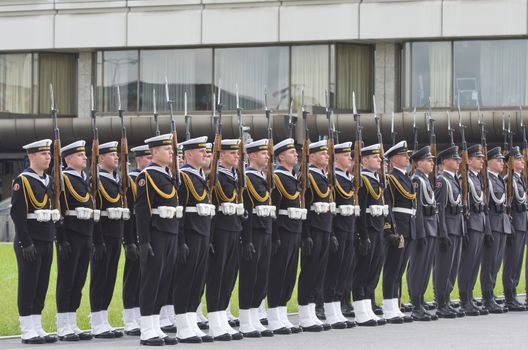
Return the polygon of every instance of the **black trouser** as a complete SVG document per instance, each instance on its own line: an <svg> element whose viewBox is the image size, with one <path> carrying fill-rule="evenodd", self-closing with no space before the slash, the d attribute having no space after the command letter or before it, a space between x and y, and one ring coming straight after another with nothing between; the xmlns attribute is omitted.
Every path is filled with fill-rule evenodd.
<svg viewBox="0 0 528 350"><path fill-rule="evenodd" d="M255 251L251 260L244 260L241 256L239 263L239 308L245 310L259 307L267 292L268 281L270 265L271 249L271 235L259 230L253 230L253 243Z"/></svg>
<svg viewBox="0 0 528 350"><path fill-rule="evenodd" d="M357 261L355 249L355 237L354 233L349 233L345 244L345 248L342 265L340 266L340 270L338 276L338 282L336 290L336 301L340 301L345 298L349 298L350 292L352 288L353 274Z"/></svg>
<svg viewBox="0 0 528 350"><path fill-rule="evenodd" d="M240 239L240 232L223 230L217 228L213 233L214 238L212 242L214 250L214 254L209 253L209 258L207 274L206 291L207 312L213 312L226 310L230 300L231 294L236 277L238 264L237 262L238 256L238 250Z"/></svg>
<svg viewBox="0 0 528 350"><path fill-rule="evenodd" d="M178 264L176 270L174 290L174 298L173 302L175 307L175 314L183 314L189 312L196 312L197 308L200 303L204 288L206 278L205 274L207 269L207 260L209 253L209 236L201 235L193 231L189 231L185 233L186 243L189 249L189 254L185 264Z"/></svg>
<svg viewBox="0 0 528 350"><path fill-rule="evenodd" d="M462 252L458 276L458 287L461 298L471 296L477 280L482 254L483 238L484 236L482 232L472 230L468 230L467 246L462 248Z"/></svg>
<svg viewBox="0 0 528 350"><path fill-rule="evenodd" d="M299 254L299 249L301 238L301 233L294 233L286 231L282 227L279 231L279 238L281 243L276 254L271 256L269 275L269 282L267 296L268 308L274 308L281 306L286 306L292 295L297 277Z"/></svg>
<svg viewBox="0 0 528 350"><path fill-rule="evenodd" d="M425 245L421 245L415 240L408 241L409 251L409 265L407 271L407 281L410 297L413 298L423 297L427 288L430 276L437 244L436 237L426 237L425 241Z"/></svg>
<svg viewBox="0 0 528 350"><path fill-rule="evenodd" d="M178 236L173 234L157 231L151 229L151 245L155 256L148 256L146 261L140 259L140 279L139 302L141 315L144 316L156 315L160 313L161 308L165 303L168 297L171 280L166 278L175 270Z"/></svg>
<svg viewBox="0 0 528 350"><path fill-rule="evenodd" d="M481 289L483 293L488 292L493 292L496 282L497 275L501 265L504 255L505 246L507 235L503 233L492 231L494 240L489 247L484 245L483 249L480 275Z"/></svg>
<svg viewBox="0 0 528 350"><path fill-rule="evenodd" d="M526 238L526 232L518 231L513 234L512 241L508 242L507 240L505 248L503 273L502 278L504 291L511 290L515 292L520 279L520 275L522 270L523 256Z"/></svg>
<svg viewBox="0 0 528 350"><path fill-rule="evenodd" d="M454 282L458 273L458 269L460 264L460 260L462 244L462 236L448 235L451 241L451 245L444 247L438 243L436 249L434 267L434 291L436 300L440 302L449 300L451 292L454 287Z"/></svg>
<svg viewBox="0 0 528 350"><path fill-rule="evenodd" d="M318 290L322 292L325 273L328 260L330 233L311 228L311 237L313 241L313 248L310 255L301 255L301 269L298 284L298 299L299 305L306 305L316 302L316 294Z"/></svg>
<svg viewBox="0 0 528 350"><path fill-rule="evenodd" d="M139 301L140 279L140 263L139 259L134 261L126 258L125 262L123 280L123 289L122 293L124 309L127 309L139 307Z"/></svg>
<svg viewBox="0 0 528 350"><path fill-rule="evenodd" d="M103 236L103 241L106 247L106 252L100 261L95 261L92 256L91 263L90 286L90 303L92 312L107 310L112 299L117 275L118 264L121 252L121 246L122 242L121 238L116 238L105 236Z"/></svg>
<svg viewBox="0 0 528 350"><path fill-rule="evenodd" d="M402 277L407 265L409 254L409 244L408 239L405 239L404 247L399 248L384 240L385 248L385 259L383 269L383 278L382 282L383 296L384 299L392 299L399 298L399 292L401 285Z"/></svg>
<svg viewBox="0 0 528 350"><path fill-rule="evenodd" d="M372 299L383 265L384 258L383 235L383 231L375 231L371 229L368 232L368 236L371 242L370 248L366 255L361 255L356 250L357 262L354 273L352 289L353 299L356 301L367 299ZM357 248L359 248L358 242L356 242Z"/></svg>
<svg viewBox="0 0 528 350"><path fill-rule="evenodd" d="M38 315L42 313L44 306L47 290L49 282L50 272L53 256L53 242L43 242L34 240L33 243L37 251L37 256L34 262L28 262L23 258L21 249L17 244L17 238L15 237L14 249L17 261L18 269L18 295L17 299L19 315L21 316Z"/></svg>
<svg viewBox="0 0 528 350"><path fill-rule="evenodd" d="M329 252L327 266L324 281L324 302L329 303L339 301L342 294L338 294L338 286L344 286L344 282L342 280L346 279L352 261L352 257L348 256L353 249L353 244L354 238L353 233L337 229L336 228L334 233L339 244L337 252ZM346 257L349 261L345 260Z"/></svg>
<svg viewBox="0 0 528 350"><path fill-rule="evenodd" d="M66 236L71 248L71 252L69 257L66 261L59 256L57 258L57 267L58 271L56 289L57 313L76 312L80 305L82 294L82 290L85 284L92 250L92 237L80 234L66 229Z"/></svg>

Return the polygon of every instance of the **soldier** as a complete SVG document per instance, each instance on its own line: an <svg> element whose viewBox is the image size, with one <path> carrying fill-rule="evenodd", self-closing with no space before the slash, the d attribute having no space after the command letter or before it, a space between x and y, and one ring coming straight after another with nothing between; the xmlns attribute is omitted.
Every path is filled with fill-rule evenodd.
<svg viewBox="0 0 528 350"><path fill-rule="evenodd" d="M124 235L125 262L123 280L123 289L122 294L124 307L123 312L124 328L125 334L139 336L140 334L140 319L141 315L139 305L140 278L140 267L136 223L134 208L134 204L137 194L137 187L136 180L140 173L152 160L151 152L148 145L141 145L131 149L135 156L136 169L130 172L129 171L130 183L127 193L128 208L131 210L131 219L125 222Z"/></svg>
<svg viewBox="0 0 528 350"><path fill-rule="evenodd" d="M80 305L83 287L85 283L92 250L92 238L94 227L94 219L99 221L100 211L94 212L94 200L91 195L88 177L84 172L87 164L87 159L85 151L85 141L81 140L68 145L61 149L61 154L68 167L63 171L63 179L65 187L61 197L61 214L64 219L63 224L58 226L56 240L58 257L57 264L58 270L56 292L57 314L57 332L60 340L70 341L92 339L92 335L88 332L82 332L78 327L76 321L76 311Z"/></svg>
<svg viewBox="0 0 528 350"><path fill-rule="evenodd" d="M335 159L335 189L336 215L333 220L333 231L338 243L338 250L335 252L330 252L324 282L324 308L326 321L334 328L339 328L345 325L347 329L354 327L355 323L347 320L342 313L340 301L347 288L346 281L352 273L354 265L354 240L356 215L359 215L359 207L354 204L354 190L353 177L349 170L352 170L352 142L347 142L334 145Z"/></svg>
<svg viewBox="0 0 528 350"><path fill-rule="evenodd" d="M438 212L435 198L435 194L431 185L430 178L434 170L434 164L435 160L430 150L430 146L425 146L413 154L411 158L415 165L415 172L412 178L413 185L416 196L416 214L415 225L418 229L410 236L409 247L409 263L407 271L407 282L410 296L413 307L411 317L416 321L429 321L439 319L435 316L427 312L424 307L424 296L429 280L435 251L437 243L438 217Z"/></svg>
<svg viewBox="0 0 528 350"><path fill-rule="evenodd" d="M275 208L271 206L271 197L269 192L265 174L263 172L269 160L268 147L268 139L262 139L245 145L249 160L249 165L246 170L246 177L247 189L243 194L243 202L248 218L242 222L243 228L241 235L241 239L239 267L239 309L240 329L242 333L254 334L256 330L262 337L270 337L274 334L290 334L290 330L286 328L277 329L273 332L265 328L260 321L259 312L259 307L266 294L268 281L271 252L271 240L272 222L275 215Z"/></svg>
<svg viewBox="0 0 528 350"><path fill-rule="evenodd" d="M134 207L139 246L140 276L140 284L139 301L141 314L140 325L140 345L150 345L177 344L177 339L168 336L161 330L159 317L161 308L168 298L172 274L175 266L179 228L179 219L184 211L178 204L178 198L174 178L169 169L173 158L172 139L172 134L165 134L150 138L144 141L148 145L152 155L152 162L145 167L136 178L137 188L137 194Z"/></svg>
<svg viewBox="0 0 528 350"><path fill-rule="evenodd" d="M504 179L500 176L504 163L500 147L496 147L488 151L488 167L489 195L488 202L490 227L492 234L484 237L484 246L482 257L480 279L483 298L485 308L491 313L502 313L508 311L496 303L493 291L494 291L497 274L504 256L505 245L507 236L512 234L512 228L508 213L509 208L506 202L506 187Z"/></svg>
<svg viewBox="0 0 528 350"><path fill-rule="evenodd" d="M390 209L389 221L391 221L391 228L385 230L385 260L383 270L383 307L384 317L388 323L394 323L399 324L413 321L412 317L408 317L400 311L399 294L403 274L407 266L409 251L408 240L416 235L415 217L416 213L416 197L411 178L406 171L409 164L409 153L406 141L401 141L385 152L385 158L389 160L392 166L392 170L388 177L388 187L389 191L385 197Z"/></svg>
<svg viewBox="0 0 528 350"><path fill-rule="evenodd" d="M469 169L468 174L469 198L468 217L466 221L467 233L463 239L462 253L458 278L458 287L460 295L461 305L461 309L467 316L475 316L488 314L487 310L479 308L474 302L473 295L473 291L478 275L481 259L484 236L491 234L489 220L486 211L485 192L484 194L481 173L484 163L484 156L481 145L473 145L468 148L468 163Z"/></svg>
<svg viewBox="0 0 528 350"><path fill-rule="evenodd" d="M242 228L241 218L244 213L243 203L238 203L238 189L236 167L239 162L239 139L222 139L219 160L217 181L213 190L213 203L219 210L213 219L212 226L207 279L206 297L209 323L211 336L218 340L231 340L231 334L239 333L230 326L226 327L224 321L227 320L226 309L229 303L232 289L236 279L238 264L238 250ZM259 337L260 333L255 331L251 333L241 329L245 337Z"/></svg>
<svg viewBox="0 0 528 350"><path fill-rule="evenodd" d="M528 211L526 197L526 187L522 173L525 168L523 156L518 147L513 147L507 157L513 157L512 205L511 210L512 234L507 237L504 258L504 265L502 278L505 298L506 300L505 306L511 311L526 311L526 307L519 302L516 297L516 291L522 269L523 256L526 237L526 232L528 229Z"/></svg>
<svg viewBox="0 0 528 350"><path fill-rule="evenodd" d="M356 241L357 259L352 289L356 322L361 326L373 326L386 324L386 320L375 315L372 309L372 302L369 298L370 291L369 286L377 284L383 265L383 236L385 220L384 216L388 215L388 207L384 204L383 193L378 173L381 166L380 145L375 144L361 149L362 170L361 174L363 185L360 189L358 194L360 209L360 216L356 226L358 233L358 241Z"/></svg>
<svg viewBox="0 0 528 350"><path fill-rule="evenodd" d="M52 343L57 341L56 337L48 334L42 329L41 320L41 313L44 307L53 255L53 221L59 219L60 213L51 207L52 185L49 177L45 172L49 167L51 159L50 151L51 139L45 139L28 144L22 147L27 151L30 165L13 182L10 214L15 226L14 248L18 267L18 294L17 298L22 344L35 344Z"/></svg>
<svg viewBox="0 0 528 350"><path fill-rule="evenodd" d="M100 183L95 201L97 210L101 211L101 218L94 226L93 241L94 246L91 264L90 293L91 319L92 332L95 338L108 338L123 337L123 332L114 329L109 323L108 316L108 310L113 294L117 273L118 264L121 252L122 239L124 230L124 223L130 216L129 210L124 208L123 198L120 192L119 179L117 173L119 158L117 151L118 142L113 141L99 145L99 177Z"/></svg>
<svg viewBox="0 0 528 350"><path fill-rule="evenodd" d="M327 262L329 249L335 252L338 248L338 243L332 229L332 214L331 210L335 209L335 203L330 201L331 195L327 176L324 169L328 166L327 142L324 140L309 144L309 159L310 163L309 172L309 189L305 194L305 202L308 210L307 219L303 224L301 248L302 253L301 262L301 271L299 277L298 293L300 326L306 331L317 332L330 329L330 325L322 322L316 317L315 308L315 301L316 291L322 289Z"/></svg>
<svg viewBox="0 0 528 350"><path fill-rule="evenodd" d="M180 224L180 236L178 242L178 261L176 270L174 292L175 319L177 330L177 339L184 343L196 343L213 341L213 338L201 331L197 325L197 318L196 311L201 299L204 287L207 267L207 259L209 251L211 221L215 213L215 208L211 203L208 185L203 169L207 164L207 158L206 147L207 137L199 137L182 142L185 163L181 169L182 182L179 188L179 197L184 208L184 216Z"/></svg>
<svg viewBox="0 0 528 350"><path fill-rule="evenodd" d="M464 226L463 209L461 197L461 185L457 174L460 164L461 159L459 155L457 146L453 146L439 152L438 156L443 167L443 172L438 177L435 193L439 214L438 245L435 253L434 272L434 286L435 298L438 304L438 309L436 315L440 318L449 318L464 317L464 312L458 312L450 307L450 294L454 286L454 280L458 272L459 265L462 246L462 238L464 234Z"/></svg>
<svg viewBox="0 0 528 350"><path fill-rule="evenodd" d="M301 209L299 181L294 174L293 170L297 163L298 158L294 138L288 138L274 145L273 151L278 164L274 171L275 187L272 192L272 203L277 209L277 219L273 222L272 237L272 256L270 266L270 275L267 295L268 307L268 325L270 330L276 330L286 327L293 333L298 333L302 331L300 327L294 326L287 318L287 302L291 299L297 276L303 217L306 218L306 209Z"/></svg>

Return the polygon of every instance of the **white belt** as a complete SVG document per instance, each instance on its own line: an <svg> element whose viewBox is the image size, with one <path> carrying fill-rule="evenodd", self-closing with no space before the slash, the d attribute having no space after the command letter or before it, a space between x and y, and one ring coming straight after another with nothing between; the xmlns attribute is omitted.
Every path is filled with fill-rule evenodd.
<svg viewBox="0 0 528 350"><path fill-rule="evenodd" d="M35 219L37 218L36 214L30 213L28 214L27 215L27 219Z"/></svg>
<svg viewBox="0 0 528 350"><path fill-rule="evenodd" d="M284 209L279 209L278 211L278 215L287 216L291 219L296 220L306 220L307 209L298 208L290 207L292 208Z"/></svg>
<svg viewBox="0 0 528 350"><path fill-rule="evenodd" d="M202 209L200 209L196 206L189 206L185 207L185 212L188 213L196 213L201 216L207 217L211 217L215 215L215 207L214 205L204 204L200 203L199 205L203 205L205 207ZM205 215L201 214L201 212L203 212L208 213ZM208 210L206 207L207 205L209 208Z"/></svg>
<svg viewBox="0 0 528 350"><path fill-rule="evenodd" d="M386 216L388 213L388 206L386 205L372 205L368 207L365 212L373 216Z"/></svg>
<svg viewBox="0 0 528 350"><path fill-rule="evenodd" d="M60 220L60 214L59 210L55 209L39 209L32 213L28 213L26 217L27 219L32 220L36 220L39 222L49 222L51 221L56 222Z"/></svg>
<svg viewBox="0 0 528 350"><path fill-rule="evenodd" d="M414 216L416 215L416 209L412 209L400 207L394 207L393 209L392 207L392 212L407 214Z"/></svg>
<svg viewBox="0 0 528 350"><path fill-rule="evenodd" d="M179 219L179 218L183 217L183 208L182 206L178 206L176 207L166 207L154 208L151 210L151 214L154 215L158 215L162 218L169 219L175 218Z"/></svg>
<svg viewBox="0 0 528 350"><path fill-rule="evenodd" d="M192 213L197 213L197 208L194 206L188 206L186 207L185 208L185 212Z"/></svg>
<svg viewBox="0 0 528 350"><path fill-rule="evenodd" d="M288 216L288 210L284 209L279 209L278 211L278 215Z"/></svg>

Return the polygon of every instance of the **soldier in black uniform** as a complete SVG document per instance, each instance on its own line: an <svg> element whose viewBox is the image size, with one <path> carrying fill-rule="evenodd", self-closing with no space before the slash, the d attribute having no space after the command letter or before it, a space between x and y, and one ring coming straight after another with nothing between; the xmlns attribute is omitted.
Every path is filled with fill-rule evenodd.
<svg viewBox="0 0 528 350"><path fill-rule="evenodd" d="M488 169L489 191L488 203L489 209L489 221L492 234L484 237L484 246L482 256L480 279L483 298L485 308L491 313L502 313L508 310L496 303L494 296L494 291L497 274L504 256L505 245L507 237L512 234L512 227L508 213L510 208L506 201L506 183L500 174L503 168L504 162L500 147L496 147L488 151Z"/></svg>
<svg viewBox="0 0 528 350"><path fill-rule="evenodd" d="M482 146L478 144L468 147L468 166L469 206L468 211L469 215L466 221L467 233L463 239L462 253L458 278L458 287L460 295L461 305L461 309L467 316L475 316L487 314L487 310L479 308L474 302L473 295L473 291L478 275L481 259L484 236L491 234L489 221L487 215L485 194L483 188L481 173L484 161L484 155L481 150Z"/></svg>
<svg viewBox="0 0 528 350"><path fill-rule="evenodd" d="M512 203L511 212L512 234L507 237L504 258L504 263L502 279L503 282L504 294L506 301L505 306L511 311L525 311L526 307L519 302L516 297L516 291L522 269L523 256L526 237L526 233L528 229L528 214L526 188L522 173L526 166L523 157L518 147L513 147L512 151L506 157L513 157L513 164Z"/></svg>
<svg viewBox="0 0 528 350"><path fill-rule="evenodd" d="M331 326L323 323L316 317L315 308L315 298L317 289L322 291L329 250L337 251L338 243L332 229L332 211L335 211L335 202L331 202L332 197L330 191L327 175L325 171L328 165L328 152L327 144L324 140L310 144L309 150L310 164L307 182L309 187L305 194L305 203L308 210L307 219L303 224L301 248L302 255L301 260L301 271L299 277L298 294L300 326L306 331L320 331L324 329L329 330Z"/></svg>
<svg viewBox="0 0 528 350"><path fill-rule="evenodd" d="M10 214L15 226L14 248L18 267L18 294L17 299L22 343L29 344L39 344L55 342L57 338L44 332L41 325L41 313L44 307L53 255L53 220L60 219L60 213L51 207L52 186L49 176L44 173L49 167L51 159L50 150L51 140L45 139L28 144L22 147L27 151L30 164L13 182Z"/></svg>
<svg viewBox="0 0 528 350"><path fill-rule="evenodd" d="M122 239L124 230L124 222L128 219L130 214L129 210L124 208L123 198L120 192L120 185L117 173L119 158L117 151L117 142L113 141L99 145L99 179L100 183L96 199L96 209L100 210L101 219L94 226L93 240L94 248L91 263L90 295L92 333L97 338L112 338L124 336L122 332L114 329L109 323L108 316L108 307L112 299L117 273L118 264L121 252Z"/></svg>
<svg viewBox="0 0 528 350"><path fill-rule="evenodd" d="M94 212L94 202L90 192L90 186L88 178L84 171L87 164L87 159L85 151L85 141L80 140L61 148L61 154L68 167L63 171L64 191L61 196L61 214L64 219L63 224L57 227L56 243L58 256L57 265L58 270L56 292L57 314L57 332L60 340L90 340L93 336L88 332L82 332L78 327L76 321L76 311L80 305L83 287L85 283L92 250L92 238L94 226L94 216L98 221L100 212Z"/></svg>
<svg viewBox="0 0 528 350"><path fill-rule="evenodd" d="M123 280L123 289L122 293L124 310L123 308L124 331L128 335L140 335L140 319L141 315L139 305L140 274L139 250L138 245L134 204L137 194L137 187L136 180L141 171L151 162L152 156L148 145L141 145L131 149L135 157L136 169L129 172L130 184L127 193L127 197L128 207L131 212L131 218L125 222L124 236L125 262Z"/></svg>
<svg viewBox="0 0 528 350"><path fill-rule="evenodd" d="M288 138L274 145L274 154L278 165L274 171L275 187L272 192L272 204L277 208L277 219L273 222L272 237L272 256L270 264L270 274L267 294L268 310L268 327L272 330L280 329L284 327L289 328L292 333L298 333L302 330L290 322L287 316L287 304L292 295L297 276L303 217L306 218L306 209L300 208L300 184L293 171L298 159L294 138Z"/></svg>
<svg viewBox="0 0 528 350"><path fill-rule="evenodd" d="M207 137L199 137L182 142L185 162L181 169L182 182L179 188L179 197L184 208L184 216L180 223L180 236L178 242L178 262L176 270L174 292L175 319L177 330L177 338L182 342L194 343L214 340L201 331L197 325L196 311L201 299L205 282L210 239L211 220L215 213L215 208L211 203L208 184L203 169L207 164L207 158L206 147Z"/></svg>
<svg viewBox="0 0 528 350"><path fill-rule="evenodd" d="M428 284L437 242L438 219L438 215L434 191L431 185L430 178L434 170L434 157L431 152L429 146L425 146L413 154L411 158L415 165L415 171L412 178L413 185L416 196L416 213L415 224L418 229L410 236L409 247L409 263L407 271L407 282L410 296L413 307L411 317L417 321L427 321L436 320L437 317L427 312L424 307L424 295Z"/></svg>
<svg viewBox="0 0 528 350"><path fill-rule="evenodd" d="M375 315L372 309L372 302L369 298L370 292L369 287L377 284L383 265L384 258L383 237L385 222L385 217L388 213L388 209L384 202L383 193L379 178L378 172L381 166L380 145L376 144L361 149L362 173L362 186L359 191L358 196L360 208L360 216L356 224L358 235L358 241L356 241L357 259L352 289L356 322L361 326L386 325L386 320Z"/></svg>
<svg viewBox="0 0 528 350"><path fill-rule="evenodd" d="M465 316L463 312L458 312L450 307L450 294L454 286L454 278L458 273L459 266L462 247L462 239L465 229L464 225L463 210L461 195L461 185L457 174L460 164L461 159L459 155L457 146L453 146L439 152L438 156L441 160L443 166L443 170L442 174L438 176L435 192L439 215L439 222L438 237L439 243L436 252L434 266L434 286L435 298L438 304L438 309L436 315L441 318L453 318Z"/></svg>
<svg viewBox="0 0 528 350"><path fill-rule="evenodd" d="M247 213L247 220L242 221L243 229L241 235L241 239L239 267L239 310L240 328L243 333L259 332L261 336L268 337L275 333L286 334L292 333L286 328L277 329L273 332L265 328L260 321L259 312L259 307L266 294L267 290L271 252L271 235L273 218L276 214L275 208L271 206L271 199L264 171L269 160L268 147L268 139L262 139L245 145L249 160L249 165L246 169L246 182L247 188L243 194L244 207Z"/></svg>
<svg viewBox="0 0 528 350"><path fill-rule="evenodd" d="M179 222L183 212L182 207L178 206L178 198L174 178L169 169L173 158L172 139L172 133L153 137L146 140L152 155L152 162L145 167L136 178L137 192L134 208L139 247L140 276L140 284L139 301L141 314L140 325L140 345L150 345L177 344L177 339L168 336L161 330L159 317L161 308L168 298L170 288L171 278L175 267L179 226Z"/></svg>
<svg viewBox="0 0 528 350"><path fill-rule="evenodd" d="M392 170L388 177L388 190L385 194L386 201L389 206L390 214L388 218L392 227L385 230L385 260L383 270L383 306L384 318L390 323L397 323L409 322L413 319L400 312L399 293L403 274L407 266L410 245L408 243L411 237L416 235L415 217L416 213L416 197L411 178L407 172L407 168L409 164L409 153L406 141L401 141L385 152L385 158L389 160L392 166Z"/></svg>
<svg viewBox="0 0 528 350"><path fill-rule="evenodd" d="M241 217L244 213L243 203L238 203L238 189L236 167L239 162L239 139L222 139L219 161L217 181L213 190L213 203L218 209L212 223L211 240L207 278L206 296L210 335L219 340L231 340L231 334L239 333L228 324L228 328L224 325L228 321L226 312L234 283L235 283L238 265L238 249L240 241L240 233L242 229ZM246 336L261 336L254 329L252 333L241 329L240 331Z"/></svg>
<svg viewBox="0 0 528 350"><path fill-rule="evenodd" d="M353 175L347 170L352 168L352 142L346 142L334 145L335 159L335 192L334 197L336 205L336 215L333 219L333 232L338 242L338 249L334 252L330 252L324 282L324 307L326 322L330 324L334 328L338 328L344 325L348 328L354 327L355 323L350 321L342 314L340 301L348 287L346 283L352 273L355 259L354 253L354 249L356 215L359 215L359 206L354 205L354 192Z"/></svg>

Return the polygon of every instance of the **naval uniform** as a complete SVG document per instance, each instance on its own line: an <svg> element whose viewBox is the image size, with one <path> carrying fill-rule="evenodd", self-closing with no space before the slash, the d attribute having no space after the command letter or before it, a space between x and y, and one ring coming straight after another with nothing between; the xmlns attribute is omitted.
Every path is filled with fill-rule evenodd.
<svg viewBox="0 0 528 350"><path fill-rule="evenodd" d="M260 206L270 206L271 202L271 197L268 189L268 185L264 173L251 167L246 167L246 174L247 190L243 192L244 205L248 218L242 222L243 228L241 235L242 250L246 244L252 243L254 248L254 252L251 257L240 254L239 289L239 305L240 309L258 309L267 292L271 252L271 238L273 217L274 213L269 212L270 216L257 216L257 208Z"/></svg>
<svg viewBox="0 0 528 350"><path fill-rule="evenodd" d="M443 316L441 309L447 313L449 318L457 315L448 308L451 292L453 289L456 277L458 273L462 248L462 239L465 229L464 225L463 210L461 195L461 186L458 177L450 171L445 170L438 177L435 192L435 196L437 201L439 220L438 234L439 242L436 251L434 266L434 289L436 301L438 302L439 316Z"/></svg>
<svg viewBox="0 0 528 350"><path fill-rule="evenodd" d="M330 236L332 235L332 218L333 214L329 211L318 214L315 211L315 203L321 202L326 203L330 203L331 195L327 174L322 170L314 166L309 166L309 189L305 194L305 202L308 210L307 219L303 224L302 239L304 241L311 239L313 242L313 247L310 255L301 255L301 271L299 276L298 297L299 305L305 306L316 302L316 292L323 290L324 277L328 260Z"/></svg>
<svg viewBox="0 0 528 350"><path fill-rule="evenodd" d="M324 299L325 303L339 302L350 288L351 277L355 262L354 248L356 219L355 215L344 215L338 210L333 220L333 231L338 243L338 250L329 254L324 285ZM350 206L354 205L354 190L353 175L336 167L335 176L335 202L338 209L343 205Z"/></svg>
<svg viewBox="0 0 528 350"><path fill-rule="evenodd" d="M439 220L437 207L435 199L435 195L428 176L419 170L415 170L412 180L416 195L416 213L415 224L417 228L411 236L409 244L409 264L407 272L407 281L409 293L413 307L413 315L415 319L422 318L430 319L430 315L425 315L424 304L424 295L426 291L431 273L437 242L437 233Z"/></svg>
<svg viewBox="0 0 528 350"><path fill-rule="evenodd" d="M18 290L17 301L19 316L41 315L44 306L49 280L50 271L53 255L53 242L54 230L52 221L42 222L36 221L35 210L50 210L52 192L50 180L48 174L41 177L28 167L13 182L10 214L15 226L14 249L18 267ZM36 248L36 258L32 261L24 259L23 251L32 245Z"/></svg>
<svg viewBox="0 0 528 350"><path fill-rule="evenodd" d="M293 208L300 209L300 185L299 181L292 172L280 165L274 170L275 187L272 192L272 203L277 209L277 219L273 222L272 239L274 245L278 245L275 252L273 253L270 265L270 274L267 297L268 305L269 309L286 306L292 295L296 280L298 268L299 250L301 240L302 224L302 219L293 219L288 217L288 208Z"/></svg>
<svg viewBox="0 0 528 350"><path fill-rule="evenodd" d="M141 316L159 315L162 306L164 306L169 296L170 285L176 262L177 247L179 228L179 220L175 217L161 218L158 207L178 207L178 198L173 178L169 170L151 162L138 176L136 180L137 188L137 195L134 208L138 239L141 251L148 243L152 248L153 254L140 254L140 284L139 301Z"/></svg>
<svg viewBox="0 0 528 350"><path fill-rule="evenodd" d="M101 259L96 259L96 255L94 254L91 261L90 294L90 303L92 312L104 311L108 309L113 295L117 273L118 264L121 252L121 246L125 220L121 219L109 219L108 214L108 208L123 208L123 199L120 193L120 183L117 175L108 172L100 168L99 176L100 184L96 198L96 209L101 210L101 220L94 225L93 242L96 249L104 247L104 254Z"/></svg>
<svg viewBox="0 0 528 350"><path fill-rule="evenodd" d="M195 313L201 300L205 283L210 240L211 216L200 216L197 211L197 204L210 204L209 188L203 170L197 170L186 163L181 169L182 183L179 188L179 197L184 208L184 216L180 223L180 237L178 244L180 252L187 244L188 250L188 257L180 256L177 264L174 289L174 303L176 315L188 313Z"/></svg>
<svg viewBox="0 0 528 350"><path fill-rule="evenodd" d="M63 224L57 228L57 245L69 244L71 251L69 256L62 256L59 251L57 262L58 273L57 278L56 300L58 313L74 313L80 306L82 291L85 283L92 250L92 238L94 227L94 222L93 218L79 220L74 209L82 208L94 209L94 203L90 191L89 181L84 172L80 174L73 169L67 168L63 171L64 191L61 196L61 214L64 219Z"/></svg>
<svg viewBox="0 0 528 350"><path fill-rule="evenodd" d="M209 313L213 312L226 310L228 306L238 270L238 253L240 238L240 233L242 229L241 217L235 213L228 215L219 210L213 218L211 226L211 242L212 250L210 250L206 286L206 293L207 309ZM224 168L220 165L218 168L218 179L213 191L213 203L218 209L225 203L238 204L237 175L235 171Z"/></svg>

